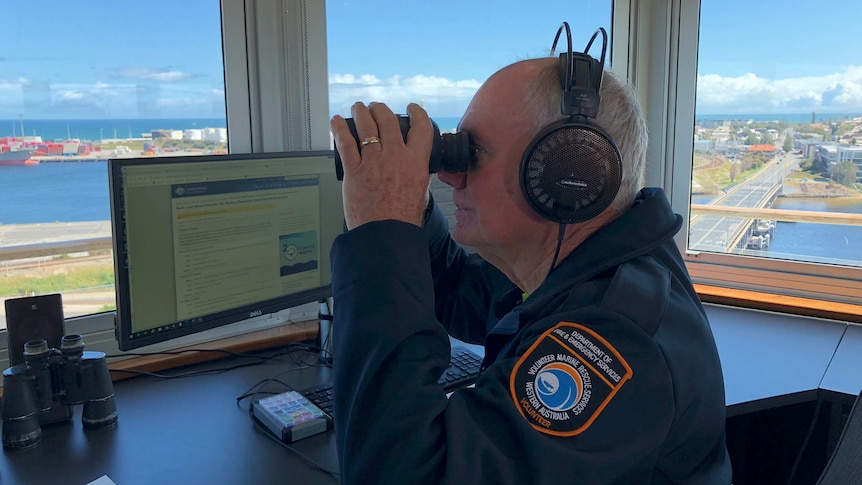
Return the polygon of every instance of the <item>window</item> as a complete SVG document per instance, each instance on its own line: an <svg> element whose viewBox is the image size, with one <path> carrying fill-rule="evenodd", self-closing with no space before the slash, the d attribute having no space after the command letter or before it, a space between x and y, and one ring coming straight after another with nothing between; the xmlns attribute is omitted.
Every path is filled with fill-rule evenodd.
<svg viewBox="0 0 862 485"><path fill-rule="evenodd" d="M625 60L647 106L651 135L649 183L666 187L676 211L686 216L686 228L677 238L692 276L698 283L855 304L862 303L862 147L862 101L858 71L862 59L854 49L836 47L856 45L862 40L853 22L862 19L862 8L857 3L841 0L827 9L811 1L755 2L704 0L697 2L664 0L621 2L630 7L630 34L636 47Z"/></svg>
<svg viewBox="0 0 862 485"><path fill-rule="evenodd" d="M200 0L180 3L158 0L143 9L136 5L104 1L95 2L31 1L17 0L4 3L4 18L9 20L0 35L4 53L0 58L0 222L0 300L36 294L62 293L66 318L94 315L97 327L110 328L110 318L104 318L115 305L106 158L115 157L227 152L227 129L220 7L218 0ZM7 326L4 311L0 304L0 330Z"/></svg>

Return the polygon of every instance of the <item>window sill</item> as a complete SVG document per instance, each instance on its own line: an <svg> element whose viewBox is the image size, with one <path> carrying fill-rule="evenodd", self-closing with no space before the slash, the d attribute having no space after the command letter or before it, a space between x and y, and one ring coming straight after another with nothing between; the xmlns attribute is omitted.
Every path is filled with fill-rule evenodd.
<svg viewBox="0 0 862 485"><path fill-rule="evenodd" d="M242 353L251 352L316 338L318 331L318 320L313 320L286 324L276 327L172 350L171 352L180 352L186 350L222 350ZM113 381L136 377L138 372L157 372L168 369L220 359L231 356L217 352L190 352L175 355L154 353L150 355L129 358L108 363Z"/></svg>
<svg viewBox="0 0 862 485"><path fill-rule="evenodd" d="M748 290L732 289L699 284L694 284L695 289L703 302L719 304L737 307L770 311L812 317L862 324L862 306L850 304L757 292Z"/></svg>

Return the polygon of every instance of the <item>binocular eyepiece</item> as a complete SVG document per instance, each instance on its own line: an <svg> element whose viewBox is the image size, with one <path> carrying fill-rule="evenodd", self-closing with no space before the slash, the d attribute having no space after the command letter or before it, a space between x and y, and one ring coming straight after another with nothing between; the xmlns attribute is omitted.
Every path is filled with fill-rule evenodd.
<svg viewBox="0 0 862 485"><path fill-rule="evenodd" d="M465 132L445 133L441 134L437 123L431 120L432 126L434 131L433 136L432 149L429 161L429 173L435 173L440 171L457 172L464 172L468 170L471 156L468 136ZM399 125L405 143L410 126L409 117L405 115L398 115ZM340 155L336 146L335 153L335 161L337 180L343 180L343 167ZM361 143L357 134L353 118L346 118L347 125L357 144L357 148L361 150Z"/></svg>
<svg viewBox="0 0 862 485"><path fill-rule="evenodd" d="M24 362L8 368L3 372L2 428L2 444L5 449L28 448L39 444L42 434L41 425L71 420L72 414L71 406L83 403L82 422L85 429L101 429L116 426L118 418L113 387L104 352L84 351L83 338L79 335L67 335L62 337L60 349L50 348L45 340L32 340L24 344Z"/></svg>

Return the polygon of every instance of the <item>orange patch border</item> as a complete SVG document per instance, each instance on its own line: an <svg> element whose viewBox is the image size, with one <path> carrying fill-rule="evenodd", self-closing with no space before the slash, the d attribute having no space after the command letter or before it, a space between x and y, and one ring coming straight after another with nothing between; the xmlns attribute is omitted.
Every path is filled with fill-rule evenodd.
<svg viewBox="0 0 862 485"><path fill-rule="evenodd" d="M563 437L575 436L587 430L610 402L620 389L633 375L633 371L627 362L617 350L606 340L594 331L582 325L571 322L560 322L542 334L521 357L515 365L510 375L510 394L518 411L533 428L545 434ZM571 431L561 432L548 429L534 424L524 411L521 405L515 388L516 380L516 374L526 360L532 353L546 338L550 338L563 347L568 348L567 344L551 334L557 329L563 327L573 327L599 341L609 350L625 369L625 373L616 385L611 384L600 371L594 368L591 362L581 358L581 362L612 388L611 392L581 427Z"/></svg>

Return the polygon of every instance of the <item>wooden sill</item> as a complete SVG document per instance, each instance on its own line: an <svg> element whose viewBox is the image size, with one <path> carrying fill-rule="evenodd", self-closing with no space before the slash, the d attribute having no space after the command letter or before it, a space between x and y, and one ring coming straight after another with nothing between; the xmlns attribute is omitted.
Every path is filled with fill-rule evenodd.
<svg viewBox="0 0 862 485"><path fill-rule="evenodd" d="M277 327L195 345L175 350L226 350L234 352L251 352L316 338L318 331L318 320L314 320L287 324ZM124 360L108 363L113 382L137 376L136 372L122 372L123 370L153 372L230 357L230 354L222 354L215 352L185 352L177 355L157 354L129 358Z"/></svg>
<svg viewBox="0 0 862 485"><path fill-rule="evenodd" d="M211 349L228 350L234 352L251 352L316 338L318 331L318 320L312 320L287 324L277 327L172 350L204 350ZM120 361L108 363L112 381L117 381L139 376L137 372L120 372L124 370L155 372L230 357L230 354L222 354L215 352L186 352L181 354L173 355L154 353L150 355L130 358ZM0 399L4 389L0 386Z"/></svg>
<svg viewBox="0 0 862 485"><path fill-rule="evenodd" d="M703 302L727 305L736 307L770 311L862 324L862 306L764 293L747 290L731 289L707 285L695 284L695 288ZM288 324L274 328L191 346L184 349L218 349L239 352L250 352L316 338L319 323L315 320ZM125 379L137 375L119 371L126 370L156 372L172 368L219 359L228 356L210 352L191 352L178 355L155 355L131 358L109 364L113 380Z"/></svg>
<svg viewBox="0 0 862 485"><path fill-rule="evenodd" d="M727 305L737 307L771 311L862 324L862 306L765 293L697 284L694 284L695 289L703 302Z"/></svg>
<svg viewBox="0 0 862 485"><path fill-rule="evenodd" d="M695 289L703 302L827 319L862 324L862 306L816 300L698 284L694 284ZM251 352L316 338L318 331L318 320L292 323L277 327L191 346L177 350L200 349L217 349L238 352ZM228 356L210 352L189 352L176 355L156 354L130 358L120 361L108 363L114 381L135 377L137 373L121 372L127 370L153 372L220 359Z"/></svg>

